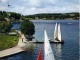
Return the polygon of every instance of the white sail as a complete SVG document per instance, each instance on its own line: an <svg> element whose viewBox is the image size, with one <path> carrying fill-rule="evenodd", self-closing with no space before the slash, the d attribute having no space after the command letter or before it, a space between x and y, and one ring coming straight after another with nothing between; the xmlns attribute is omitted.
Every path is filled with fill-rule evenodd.
<svg viewBox="0 0 80 60"><path fill-rule="evenodd" d="M58 40L61 41L61 33L60 26L60 22L58 25Z"/></svg>
<svg viewBox="0 0 80 60"><path fill-rule="evenodd" d="M45 29L44 32L44 60L55 60L52 50L50 45L46 31Z"/></svg>
<svg viewBox="0 0 80 60"><path fill-rule="evenodd" d="M56 22L54 33L54 40L57 36L57 24Z"/></svg>

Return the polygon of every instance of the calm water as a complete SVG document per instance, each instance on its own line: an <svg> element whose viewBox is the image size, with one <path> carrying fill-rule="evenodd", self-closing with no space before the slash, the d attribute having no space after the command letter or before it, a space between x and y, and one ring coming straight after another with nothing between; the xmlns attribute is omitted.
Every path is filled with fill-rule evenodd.
<svg viewBox="0 0 80 60"><path fill-rule="evenodd" d="M79 60L80 58L80 19L79 21Z"/></svg>
<svg viewBox="0 0 80 60"><path fill-rule="evenodd" d="M35 35L34 36L40 41L42 41L44 38L44 34L43 36L44 30L43 32L44 28L47 30L48 37L51 39L53 39L53 37L54 27L56 22L61 24L61 28L62 38L64 40L64 44L51 44L52 49L56 60L79 60L79 20L70 20L72 21L66 20L58 20L54 21L50 20L43 20L45 21L41 20L33 20L35 21L31 20L34 24L35 26ZM8 57L5 57L4 60L36 60L38 52L40 48L41 44L33 44L28 48L30 49L28 49L24 52ZM20 23L15 24L14 26L14 23L12 28L15 29L13 28L19 29ZM41 54L42 55L42 59L44 59L44 47ZM68 24L68 23L72 23L73 24Z"/></svg>

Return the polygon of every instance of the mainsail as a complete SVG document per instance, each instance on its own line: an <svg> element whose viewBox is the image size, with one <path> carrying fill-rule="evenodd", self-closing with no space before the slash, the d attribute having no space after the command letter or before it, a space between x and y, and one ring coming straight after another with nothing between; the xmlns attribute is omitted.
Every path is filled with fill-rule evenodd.
<svg viewBox="0 0 80 60"><path fill-rule="evenodd" d="M46 31L45 29L44 32L44 60L55 60L52 50L50 45Z"/></svg>
<svg viewBox="0 0 80 60"><path fill-rule="evenodd" d="M57 38L57 24L56 22L54 33L54 39Z"/></svg>
<svg viewBox="0 0 80 60"><path fill-rule="evenodd" d="M60 22L58 25L58 40L61 41L61 33L60 26Z"/></svg>

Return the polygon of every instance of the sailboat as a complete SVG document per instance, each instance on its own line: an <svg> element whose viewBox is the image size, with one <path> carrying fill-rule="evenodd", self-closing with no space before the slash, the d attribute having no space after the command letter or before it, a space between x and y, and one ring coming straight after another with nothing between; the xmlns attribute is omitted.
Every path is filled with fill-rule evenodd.
<svg viewBox="0 0 80 60"><path fill-rule="evenodd" d="M60 26L60 22L58 25L56 22L54 33L54 38L53 42L56 43L63 43L64 42L61 37L61 33Z"/></svg>
<svg viewBox="0 0 80 60"><path fill-rule="evenodd" d="M50 44L46 31L45 29L44 32L44 60L55 60L52 50Z"/></svg>

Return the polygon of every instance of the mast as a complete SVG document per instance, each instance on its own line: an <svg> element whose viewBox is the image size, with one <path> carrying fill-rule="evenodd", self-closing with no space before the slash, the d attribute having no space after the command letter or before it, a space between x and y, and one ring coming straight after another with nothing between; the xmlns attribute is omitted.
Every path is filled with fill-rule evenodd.
<svg viewBox="0 0 80 60"><path fill-rule="evenodd" d="M61 33L60 26L60 22L58 25L58 40L61 41Z"/></svg>
<svg viewBox="0 0 80 60"><path fill-rule="evenodd" d="M46 31L45 29L44 32L44 60L55 60L52 50L50 45Z"/></svg>
<svg viewBox="0 0 80 60"><path fill-rule="evenodd" d="M56 22L54 33L54 39L57 38L57 24Z"/></svg>

